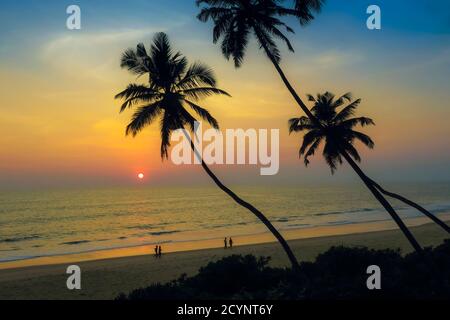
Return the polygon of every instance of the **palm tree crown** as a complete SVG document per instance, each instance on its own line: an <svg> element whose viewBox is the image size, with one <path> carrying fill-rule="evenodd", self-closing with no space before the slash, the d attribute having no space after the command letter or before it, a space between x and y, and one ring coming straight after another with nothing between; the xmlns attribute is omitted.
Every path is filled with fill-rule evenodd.
<svg viewBox="0 0 450 320"><path fill-rule="evenodd" d="M283 0L196 0L197 6L205 5L197 16L200 21L205 22L210 19L214 22L213 37L213 42L216 43L222 38L221 46L222 52L227 59L233 58L236 67L241 67L249 39L249 35L253 32L260 46L265 48L268 55L272 55L278 64L280 59L280 53L277 45L275 39L282 40L287 46L289 50L294 51L290 41L281 29L285 29L287 32L294 33L293 29L281 20L282 17L293 16L299 19L301 24L305 25L314 18L311 12L320 10L324 1L322 0L296 0L294 8L289 8L282 6Z"/></svg>
<svg viewBox="0 0 450 320"><path fill-rule="evenodd" d="M193 131L196 118L190 114L186 108L187 106L213 127L219 128L217 120L205 109L195 103L200 99L215 94L229 94L216 87L216 79L212 69L201 63L196 63L189 65L187 59L178 52L174 53L172 49L167 35L159 32L155 37L148 54L144 44L138 44L136 50L130 48L124 52L121 59L121 67L126 69L138 76L148 75L149 82L145 85L141 84L131 84L123 91L116 95L116 99L126 99L120 108L121 112L128 108L137 106L137 110L133 113L132 119L126 129L126 134L136 135L146 126L152 123L157 117L161 115L161 157L168 157L168 149L170 145L170 135L172 131L188 126Z"/></svg>
<svg viewBox="0 0 450 320"><path fill-rule="evenodd" d="M333 172L337 169L337 163L342 164L341 152L345 151L358 162L361 160L360 156L354 145L354 141L358 140L371 149L374 147L374 141L367 135L353 129L358 125L364 126L369 125L374 125L374 121L366 117L352 117L361 101L360 99L352 101L352 97L349 92L336 99L335 95L329 92L315 96L308 95L308 100L314 102L314 106L311 109L312 114L318 119L323 128L316 125L307 117L293 118L289 120L289 128L290 132L294 132L307 131L303 138L303 142L299 151L300 156L304 155L305 166L309 164L309 157L313 155L320 145L322 141L326 141L323 150L323 156ZM347 101L348 105L344 106ZM339 111L340 107L344 107Z"/></svg>

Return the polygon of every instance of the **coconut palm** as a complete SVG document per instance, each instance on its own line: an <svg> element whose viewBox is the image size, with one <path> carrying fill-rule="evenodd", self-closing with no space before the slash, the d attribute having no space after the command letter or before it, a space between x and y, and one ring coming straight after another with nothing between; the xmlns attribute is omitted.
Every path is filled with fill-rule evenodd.
<svg viewBox="0 0 450 320"><path fill-rule="evenodd" d="M232 58L237 69L242 65L251 35L254 35L258 43L274 66L286 87L302 110L315 122L314 118L305 104L290 83L280 66L281 56L276 40L283 42L291 52L295 51L284 31L288 33L294 33L293 29L281 20L290 16L298 19L301 25L305 25L314 19L313 14L321 11L324 0L295 0L295 6L291 8L281 5L287 1L279 0L196 0L197 5L202 8L197 17L200 21L205 22L212 20L214 24L213 33L213 43L221 42L221 50L226 59Z"/></svg>
<svg viewBox="0 0 450 320"><path fill-rule="evenodd" d="M325 129L320 122L311 112L292 86L280 66L281 56L277 44L277 40L282 41L290 51L294 50L288 38L281 30L285 29L287 33L293 33L293 29L280 19L289 16L297 18L301 25L306 25L314 19L314 13L320 12L325 0L296 0L292 8L283 6L283 0L197 0L197 5L202 8L197 17L200 21L205 22L212 20L214 24L213 33L213 43L221 42L222 54L228 59L232 58L236 67L240 67L244 59L250 36L254 35L258 43L274 66L283 82L298 105L316 127ZM363 178L364 183L374 196L382 205L398 225L416 251L422 251L421 247L406 227L390 204L381 193L391 196L417 208L436 222L435 217L423 208L409 200L396 194L387 192L372 180L368 178L354 161L346 150L340 150L341 157L337 161L345 159L359 176ZM445 224L439 223L444 229Z"/></svg>
<svg viewBox="0 0 450 320"><path fill-rule="evenodd" d="M219 129L218 121L205 109L197 104L200 99L212 95L229 95L224 91L218 88L213 71L205 65L200 63L189 64L186 58L178 52L174 53L169 42L167 35L159 32L155 37L149 53L143 44L138 44L136 49L128 49L122 54L121 67L138 76L148 76L148 84L131 84L123 91L116 95L116 98L125 100L120 109L121 112L131 107L136 109L129 124L126 129L126 133L135 136L158 118L160 119L161 141L161 158L168 158L168 150L170 146L170 135L174 130L187 129L195 132L194 126L196 119L191 112L207 122L214 128ZM223 184L219 179L209 168L203 160L189 134L184 130L186 136L196 157L201 160L201 165L217 186L227 194L237 203L251 212L263 222L281 244L289 258L293 268L298 268L298 263L292 251L283 237L265 216L251 204L245 201Z"/></svg>
<svg viewBox="0 0 450 320"><path fill-rule="evenodd" d="M353 117L357 108L362 100L359 99L352 101L352 95L347 93L337 99L334 94L327 92L314 97L308 94L308 100L314 102L314 104L310 111L319 122L320 126L312 122L309 118L304 116L297 118L293 118L289 120L289 132L295 132L306 131L299 151L299 155L304 157L304 162L306 166L309 164L309 157L313 156L322 143L324 144L323 151L323 155L332 172L336 170L338 164L342 164L344 157L352 166L366 185L370 185L378 189L382 192L412 206L422 212L448 232L449 228L445 223L414 202L399 195L389 192L385 190L375 182L364 174L355 161L360 162L361 158L354 144L357 140L372 150L375 144L369 136L354 129L358 126L365 127L363 126L374 125L374 121L370 118L366 117ZM391 215L398 224L400 228L413 244L415 239L397 215Z"/></svg>
<svg viewBox="0 0 450 320"><path fill-rule="evenodd" d="M318 119L322 126L316 126L309 118L304 116L297 118L293 118L289 120L289 129L290 133L294 132L307 131L303 138L303 142L299 151L299 155L304 157L304 162L307 167L309 163L309 157L314 155L322 142L324 142L323 155L332 172L336 170L338 164L342 164L342 159L341 152L346 151L355 161L360 162L361 158L357 150L354 146L354 141L359 141L372 150L375 144L372 139L367 135L361 132L354 130L357 125L363 126L375 125L374 121L370 118L364 117L352 117L361 100L351 101L351 94L347 93L337 99L333 93L326 92L323 94L318 94L316 98L310 95L309 100L314 101L314 105L311 109L312 114ZM343 107L346 101L350 102L347 106ZM337 109L344 107L340 111Z"/></svg>

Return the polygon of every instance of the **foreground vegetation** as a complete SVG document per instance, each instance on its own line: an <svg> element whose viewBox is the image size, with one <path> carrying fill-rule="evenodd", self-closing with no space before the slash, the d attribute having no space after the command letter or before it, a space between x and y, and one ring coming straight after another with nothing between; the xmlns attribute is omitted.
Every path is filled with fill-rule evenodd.
<svg viewBox="0 0 450 320"><path fill-rule="evenodd" d="M165 284L154 284L148 287L135 290L128 294L121 294L117 299L122 300L126 299L135 300L145 299L158 300L185 299L387 299L450 299L450 294L450 239L439 246L425 249L422 255L415 252L402 257L399 250L376 250L365 248L333 247L318 256L314 262L303 262L298 272L287 269L268 267L269 257L232 255L202 267L197 275L190 277L183 275L178 279ZM369 275L365 272L369 265L378 265L381 269L381 290L368 290L366 284Z"/></svg>

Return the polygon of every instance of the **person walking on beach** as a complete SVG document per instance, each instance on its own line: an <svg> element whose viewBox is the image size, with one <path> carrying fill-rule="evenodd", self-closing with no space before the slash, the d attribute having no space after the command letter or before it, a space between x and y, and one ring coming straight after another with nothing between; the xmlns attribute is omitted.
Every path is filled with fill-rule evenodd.
<svg viewBox="0 0 450 320"><path fill-rule="evenodd" d="M156 245L154 249L155 255L155 257L158 257L158 246Z"/></svg>
<svg viewBox="0 0 450 320"><path fill-rule="evenodd" d="M224 249L227 249L228 245L227 239L225 236L224 243Z"/></svg>
<svg viewBox="0 0 450 320"><path fill-rule="evenodd" d="M161 258L162 254L162 249L160 245L158 248L158 257Z"/></svg>
<svg viewBox="0 0 450 320"><path fill-rule="evenodd" d="M233 246L233 241L231 237L229 239L229 246L231 250Z"/></svg>

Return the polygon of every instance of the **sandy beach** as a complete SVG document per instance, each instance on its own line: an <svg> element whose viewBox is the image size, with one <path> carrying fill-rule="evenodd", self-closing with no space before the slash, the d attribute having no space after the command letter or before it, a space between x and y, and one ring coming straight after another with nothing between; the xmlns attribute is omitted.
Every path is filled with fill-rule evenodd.
<svg viewBox="0 0 450 320"><path fill-rule="evenodd" d="M121 292L125 292L157 282L167 282L185 273L189 275L195 274L201 266L230 254L252 254L272 257L272 266L288 266L288 261L278 243L272 242L269 235L264 234L256 238L252 237L236 239L237 246L232 249L214 248L196 250L194 246L183 248L171 248L176 252L170 252L170 245L161 259L153 257L151 247L126 248L101 252L95 252L75 255L43 258L37 261L19 261L2 265L3 270L0 270L0 299L112 299ZM333 230L313 230L303 233L304 238L288 241L301 261L310 261L333 245L366 246L377 249L388 248L400 248L404 254L412 250L399 230L372 231L381 226L376 225L364 225L365 232L359 232L363 226L355 225L337 228ZM418 224L411 229L423 246L430 246L440 244L448 235L434 224L419 224L425 220L421 219L412 223ZM66 267L71 264L80 265L82 272L82 291L69 291L66 287ZM295 237L295 231L285 233L288 238ZM336 234L332 236L324 236L329 232ZM251 245L251 241L264 242ZM31 267L26 264L36 264Z"/></svg>

